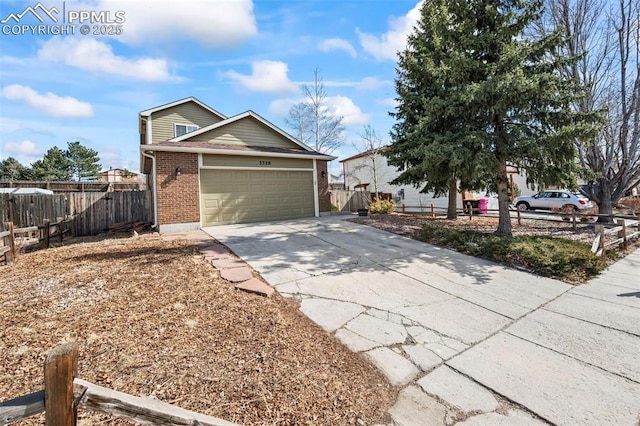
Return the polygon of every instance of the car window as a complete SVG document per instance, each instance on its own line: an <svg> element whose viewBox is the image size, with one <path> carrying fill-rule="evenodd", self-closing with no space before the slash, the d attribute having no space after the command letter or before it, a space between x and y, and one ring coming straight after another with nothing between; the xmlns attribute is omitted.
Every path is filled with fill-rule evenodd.
<svg viewBox="0 0 640 426"><path fill-rule="evenodd" d="M541 199L542 198L549 198L551 197L551 193L549 192L546 192L542 193Z"/></svg>
<svg viewBox="0 0 640 426"><path fill-rule="evenodd" d="M570 198L570 195L566 193L562 193L560 194L561 198L567 199Z"/></svg>
<svg viewBox="0 0 640 426"><path fill-rule="evenodd" d="M555 192L551 192L550 194L550 198L558 198L559 194Z"/></svg>

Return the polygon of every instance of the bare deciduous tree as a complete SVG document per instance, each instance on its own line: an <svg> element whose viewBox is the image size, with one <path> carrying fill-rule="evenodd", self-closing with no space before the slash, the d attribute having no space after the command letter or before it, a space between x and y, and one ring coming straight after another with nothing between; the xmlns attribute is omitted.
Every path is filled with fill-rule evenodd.
<svg viewBox="0 0 640 426"><path fill-rule="evenodd" d="M289 112L289 117L284 121L293 130L296 137L319 152L329 154L339 147L344 141L344 127L342 123L343 117L334 114L330 109L327 103L327 91L317 68L314 71L314 80L312 84L302 86L304 98L300 103L294 105Z"/></svg>
<svg viewBox="0 0 640 426"><path fill-rule="evenodd" d="M627 192L640 183L640 48L640 4L631 0L620 0L615 4L601 0L547 0L547 13L537 27L537 31L548 32L561 27L569 41L567 47L572 55L581 56L579 63L566 66L563 72L574 81L584 84L588 91L576 107L580 112L589 113L600 110L605 112L605 121L602 131L595 140L577 141L576 145L580 163L586 172L584 177L588 184L591 196L597 203L602 214L612 214L614 205ZM600 218L606 222L611 218Z"/></svg>
<svg viewBox="0 0 640 426"><path fill-rule="evenodd" d="M355 148L363 154L366 159L367 160L355 168L354 171L358 171L364 169L368 170L371 174L373 191L371 192L378 196L378 179L380 175L379 171L383 164L384 158L379 155L381 150L384 146L384 142L373 127L368 123L359 134L361 139L360 143L354 144Z"/></svg>

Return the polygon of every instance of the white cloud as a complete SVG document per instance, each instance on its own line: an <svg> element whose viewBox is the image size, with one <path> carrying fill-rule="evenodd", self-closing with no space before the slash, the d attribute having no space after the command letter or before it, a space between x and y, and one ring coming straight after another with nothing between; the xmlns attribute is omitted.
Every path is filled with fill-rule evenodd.
<svg viewBox="0 0 640 426"><path fill-rule="evenodd" d="M98 74L111 74L123 76L145 81L167 81L170 77L165 59L144 58L132 59L121 56L116 56L109 45L91 38L68 38L53 37L43 44L37 55L39 59L55 62L59 62Z"/></svg>
<svg viewBox="0 0 640 426"><path fill-rule="evenodd" d="M113 15L118 11L125 11L125 20L122 24L122 34L115 36L121 42L133 45L141 45L170 43L177 39L189 39L197 41L201 45L213 48L228 48L236 45L257 34L257 29L252 0L214 1L206 0L173 1L145 0L99 0L97 4L88 2L79 2L73 3L73 10L101 10L110 11ZM67 9L72 8L68 0Z"/></svg>
<svg viewBox="0 0 640 426"><path fill-rule="evenodd" d="M40 94L30 87L19 85L11 85L3 87L2 96L11 100L21 100L33 107L55 117L72 117L81 118L92 117L94 114L91 104L80 101L72 97L61 97L49 92L45 94Z"/></svg>
<svg viewBox="0 0 640 426"><path fill-rule="evenodd" d="M343 116L343 120L342 123L346 126L357 126L365 124L369 122L370 118L367 114L363 113L360 109L350 98L343 96L334 96L326 98L328 109L337 116Z"/></svg>
<svg viewBox="0 0 640 426"><path fill-rule="evenodd" d="M6 142L3 146L3 150L5 154L9 154L10 157L15 155L20 156L36 156L40 155L40 151L37 147L36 144L29 140L25 140L21 142Z"/></svg>
<svg viewBox="0 0 640 426"><path fill-rule="evenodd" d="M331 39L326 39L319 42L318 47L321 51L326 52L334 50L342 50L348 53L352 57L356 57L356 52L353 46L347 41L343 39L337 38L329 38Z"/></svg>
<svg viewBox="0 0 640 426"><path fill-rule="evenodd" d="M343 96L329 96L325 98L325 106L330 112L336 116L343 116L342 124L348 127L362 125L368 123L370 119L369 115L362 112L360 108L350 98ZM304 99L295 99L287 98L272 101L268 108L269 113L275 116L282 117L286 117L293 105L304 101Z"/></svg>
<svg viewBox="0 0 640 426"><path fill-rule="evenodd" d="M285 99L278 99L271 102L268 108L269 114L280 117L284 117L288 116L288 114L292 106L303 100Z"/></svg>
<svg viewBox="0 0 640 426"><path fill-rule="evenodd" d="M362 91L369 91L374 90L380 87L385 84L387 84L387 82L379 80L379 79L372 77L365 77L363 80L356 85L356 89Z"/></svg>
<svg viewBox="0 0 640 426"><path fill-rule="evenodd" d="M398 101L394 98L383 98L385 99L380 99L376 101L377 104L386 106L394 108L398 106Z"/></svg>
<svg viewBox="0 0 640 426"><path fill-rule="evenodd" d="M232 70L224 73L226 77L236 82L247 89L252 91L283 94L297 92L299 89L297 85L290 81L287 75L288 71L288 67L286 63L278 61L262 60L264 61L254 61L252 64L252 75L244 75Z"/></svg>
<svg viewBox="0 0 640 426"><path fill-rule="evenodd" d="M365 33L357 29L357 32L363 49L378 60L390 60L395 61L397 58L397 52L404 50L406 46L407 37L411 32L420 15L420 8L423 2L421 1L404 16L390 19L389 24L389 30L380 36Z"/></svg>

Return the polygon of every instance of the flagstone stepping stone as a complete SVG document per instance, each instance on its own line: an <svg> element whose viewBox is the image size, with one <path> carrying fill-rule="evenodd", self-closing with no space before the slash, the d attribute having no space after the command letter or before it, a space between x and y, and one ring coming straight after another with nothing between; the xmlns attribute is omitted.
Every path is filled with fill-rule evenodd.
<svg viewBox="0 0 640 426"><path fill-rule="evenodd" d="M249 267L239 267L237 268L230 268L221 270L221 277L226 280L235 283L246 281L252 278L252 273Z"/></svg>
<svg viewBox="0 0 640 426"><path fill-rule="evenodd" d="M245 291L257 294L268 297L272 295L275 291L272 287L260 280L256 278L250 278L252 279L243 282L236 285L235 288Z"/></svg>
<svg viewBox="0 0 640 426"><path fill-rule="evenodd" d="M239 260L230 258L222 258L220 259L216 259L211 261L212 264L215 268L220 269L236 268L241 267L246 265L245 263Z"/></svg>

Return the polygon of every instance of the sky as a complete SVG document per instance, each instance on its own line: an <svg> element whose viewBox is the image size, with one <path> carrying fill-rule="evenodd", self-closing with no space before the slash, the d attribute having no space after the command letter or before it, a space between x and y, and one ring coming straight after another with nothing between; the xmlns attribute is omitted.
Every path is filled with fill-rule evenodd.
<svg viewBox="0 0 640 426"><path fill-rule="evenodd" d="M115 167L139 171L138 112L192 95L228 117L250 109L284 130L291 132L284 120L291 106L302 100L301 85L312 83L314 69L318 68L327 90L328 107L343 119L346 130L346 143L332 154L339 158L329 166L333 174L342 170L338 161L363 150L361 134L365 125L370 125L386 142L394 120L387 113L394 109L396 52L403 49L418 15L417 0L142 0L44 1L0 0L0 68L0 159L12 157L27 165L40 158L54 145L64 149L70 141L78 141L100 153L102 170Z"/></svg>

